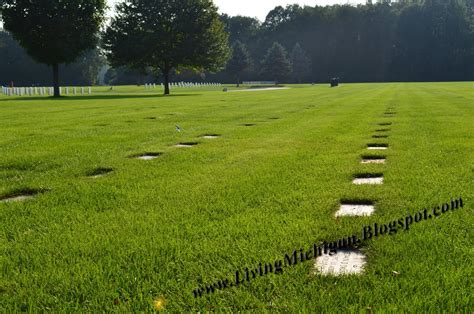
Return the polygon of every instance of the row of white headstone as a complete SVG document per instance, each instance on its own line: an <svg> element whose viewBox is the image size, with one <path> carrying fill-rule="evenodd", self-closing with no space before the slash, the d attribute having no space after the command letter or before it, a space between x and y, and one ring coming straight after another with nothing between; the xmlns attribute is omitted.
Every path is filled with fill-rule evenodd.
<svg viewBox="0 0 474 314"><path fill-rule="evenodd" d="M170 88L192 88L211 87L219 87L223 84L219 83L198 83L182 82L179 82L175 83L170 83ZM153 89L157 87L158 86L164 89L164 85L162 82L159 86L155 83L151 84L145 84L145 89Z"/></svg>
<svg viewBox="0 0 474 314"><path fill-rule="evenodd" d="M6 87L2 86L2 94L9 96L34 96L39 95L37 96L54 95L54 87ZM60 87L60 94L63 95L70 95L68 94L77 95L79 94L84 95L86 94L91 95L92 93L92 87Z"/></svg>

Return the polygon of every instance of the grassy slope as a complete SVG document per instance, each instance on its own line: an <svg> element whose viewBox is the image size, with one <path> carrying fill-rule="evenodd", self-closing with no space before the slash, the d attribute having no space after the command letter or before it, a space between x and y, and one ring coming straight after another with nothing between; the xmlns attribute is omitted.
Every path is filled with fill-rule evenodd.
<svg viewBox="0 0 474 314"><path fill-rule="evenodd" d="M472 119L474 113L472 83L447 84L367 84L345 85L335 90L320 86L280 91L244 93L207 92L192 90L167 98L138 94L141 89L129 87L96 96L55 101L0 98L0 195L22 188L46 188L50 191L29 202L0 204L0 307L9 311L22 309L151 311L153 298L164 294L168 311L213 310L303 310L307 312L359 310L466 311L474 305L469 293L473 287L473 167L474 145ZM365 223L387 222L431 205L439 204L459 195L464 197L466 206L463 210L416 225L412 230L365 243L363 249L369 258L366 273L363 277L320 277L311 275L312 262L285 269L284 275L273 275L195 300L191 292L200 283L233 276L234 270L277 259L297 248L305 248L318 241L336 239L359 231ZM377 211L373 217L334 219L340 200L358 198L376 200ZM360 165L360 158L369 142L390 143L386 165ZM385 184L381 186L352 186L352 175L362 172L384 172ZM388 140L371 138L379 122L393 121ZM91 179L84 176L96 167L113 167L115 172L103 178ZM130 159L129 155L144 152L164 152L163 156L150 162ZM171 146L181 141L199 141L200 145L191 149L178 149ZM208 140L196 138L205 133L223 134L220 139ZM397 114L394 118L382 117L386 107L394 107ZM255 127L242 127L240 123L257 123ZM184 128L182 133L175 132L175 123ZM392 271L401 272L394 278Z"/></svg>

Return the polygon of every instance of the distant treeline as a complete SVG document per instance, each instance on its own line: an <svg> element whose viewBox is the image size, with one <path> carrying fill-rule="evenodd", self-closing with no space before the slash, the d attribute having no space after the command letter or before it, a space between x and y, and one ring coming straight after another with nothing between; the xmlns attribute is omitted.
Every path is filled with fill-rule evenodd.
<svg viewBox="0 0 474 314"><path fill-rule="evenodd" d="M251 66L240 76L240 80L273 80L262 70L262 63L271 47L277 42L287 51L288 61L293 63L293 72L289 72L282 82L327 82L332 77L339 77L345 82L422 81L441 81L474 80L474 0L404 0L394 1L386 0L359 6L339 5L320 7L291 5L284 8L280 6L270 11L264 23L249 17L221 15L229 35L229 44L234 46L237 41L245 46L251 61ZM0 31L0 85L13 81L17 85L50 84L50 74L46 67L31 60L7 33ZM63 70L64 85L86 85L98 83L99 72L107 63L98 50L90 52ZM152 81L160 82L160 78L123 68L111 69L104 76L106 84L141 84ZM226 69L216 74L191 72L182 69L173 76L173 81L218 81L224 83L235 83L235 74Z"/></svg>
<svg viewBox="0 0 474 314"><path fill-rule="evenodd" d="M304 81L327 82L330 77L338 77L347 82L420 81L437 81L474 80L474 43L473 30L474 0L401 0L397 2L387 0L374 4L360 5L356 7L347 5L339 6L314 7L293 5L285 7L277 7L269 13L264 23L260 24L257 20L246 17L223 17L230 35L230 42L239 41L246 45L255 66L243 79L269 79L259 76L261 63L273 42L279 42L290 53L298 42L311 60L310 70L304 77ZM222 81L231 81L231 74L225 72L218 74ZM295 81L295 77L287 79Z"/></svg>

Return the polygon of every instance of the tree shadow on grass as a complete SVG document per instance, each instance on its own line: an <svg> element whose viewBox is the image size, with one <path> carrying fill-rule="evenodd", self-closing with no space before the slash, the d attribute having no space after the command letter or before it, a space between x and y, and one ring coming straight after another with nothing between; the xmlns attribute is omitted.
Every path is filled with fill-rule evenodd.
<svg viewBox="0 0 474 314"><path fill-rule="evenodd" d="M19 97L0 99L0 102L15 101L34 101L51 100L55 101L90 100L107 100L122 99L159 98L178 97L195 96L199 96L203 94L196 94L179 94L165 95L167 96L161 94L157 95L135 95L131 94L119 95L101 95L79 96L62 96L58 98L50 97L29 97L27 96L23 97Z"/></svg>

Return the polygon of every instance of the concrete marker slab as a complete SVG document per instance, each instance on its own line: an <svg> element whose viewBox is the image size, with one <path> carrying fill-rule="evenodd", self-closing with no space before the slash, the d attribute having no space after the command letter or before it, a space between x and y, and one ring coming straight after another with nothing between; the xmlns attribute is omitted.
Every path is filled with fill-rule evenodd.
<svg viewBox="0 0 474 314"><path fill-rule="evenodd" d="M201 138L208 139L215 139L220 137L220 135L216 134L208 134L201 136Z"/></svg>
<svg viewBox="0 0 474 314"><path fill-rule="evenodd" d="M353 179L352 183L356 185L366 185L364 184L373 185L379 185L383 184L384 180L383 176L379 176L375 177L368 176L366 177L357 177Z"/></svg>
<svg viewBox="0 0 474 314"><path fill-rule="evenodd" d="M173 147L182 148L190 148L195 146L199 144L200 143L194 142L184 142L182 143L177 144Z"/></svg>
<svg viewBox="0 0 474 314"><path fill-rule="evenodd" d="M24 190L19 190L1 197L0 198L0 202L8 203L17 202L21 202L33 199L39 194L48 191L46 190L26 189L22 189Z"/></svg>
<svg viewBox="0 0 474 314"><path fill-rule="evenodd" d="M367 145L367 149L370 150L387 150L388 148L388 144L382 144L374 143L376 144L371 143Z"/></svg>
<svg viewBox="0 0 474 314"><path fill-rule="evenodd" d="M364 158L361 160L361 164L384 164L386 163L386 159L384 158Z"/></svg>
<svg viewBox="0 0 474 314"><path fill-rule="evenodd" d="M356 216L371 216L375 211L375 207L373 203L369 201L342 201L339 210L335 213L335 217Z"/></svg>
<svg viewBox="0 0 474 314"><path fill-rule="evenodd" d="M133 158L141 160L146 160L146 161L155 159L161 156L162 154L163 153L148 152L146 153L135 155L130 156L130 158Z"/></svg>
<svg viewBox="0 0 474 314"><path fill-rule="evenodd" d="M365 255L358 250L352 249L350 250L338 250L337 253L330 255L323 255L316 258L314 266L315 270L314 273L326 276L354 275L362 274L367 263Z"/></svg>

